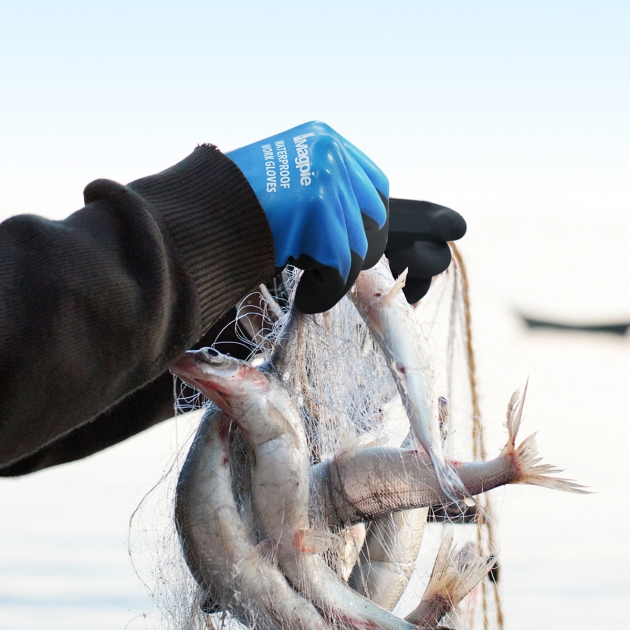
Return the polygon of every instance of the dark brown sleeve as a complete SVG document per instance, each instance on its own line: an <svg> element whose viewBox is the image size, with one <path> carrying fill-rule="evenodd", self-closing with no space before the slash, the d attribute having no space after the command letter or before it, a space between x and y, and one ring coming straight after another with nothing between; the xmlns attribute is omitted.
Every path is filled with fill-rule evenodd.
<svg viewBox="0 0 630 630"><path fill-rule="evenodd" d="M16 216L0 224L0 474L20 474L84 456L127 437L165 418L172 403L164 393L169 364L197 341L235 302L256 285L271 278L275 271L272 236L266 219L253 191L236 166L213 146L204 145L169 170L124 186L103 179L85 188L85 207L63 221L50 221L34 216ZM58 446L64 438L75 444L75 454L60 455Z"/></svg>
<svg viewBox="0 0 630 630"><path fill-rule="evenodd" d="M153 426L173 417L175 413L175 400L173 394L173 375L167 370L156 379L132 393L93 419L42 447L32 454L22 458L6 467L0 468L0 476L19 476L38 471L45 468L82 459L125 440ZM231 309L227 314L216 322L212 327L192 348L197 348L215 344L218 349L238 358L247 359L251 351L251 345L244 344L237 334L234 325L237 309ZM179 386L185 387L180 381Z"/></svg>

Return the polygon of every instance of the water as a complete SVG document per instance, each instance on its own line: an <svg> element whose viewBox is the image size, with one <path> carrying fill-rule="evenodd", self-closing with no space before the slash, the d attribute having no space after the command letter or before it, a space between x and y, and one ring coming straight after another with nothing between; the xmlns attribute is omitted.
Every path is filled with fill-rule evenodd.
<svg viewBox="0 0 630 630"><path fill-rule="evenodd" d="M630 257L624 247L630 222L619 215L600 217L522 214L518 217L496 214L469 217L469 233L462 248L472 277L475 338L481 375L482 408L492 457L505 442L504 415L510 393L531 378L521 439L538 430L538 446L546 461L566 468L566 475L592 487L596 493L588 496L568 495L544 489L519 486L493 492L500 519L501 587L508 630L522 630L537 627L572 630L600 627L614 630L628 627L623 614L629 588L630 545L625 529L630 516L626 492L629 421L625 397L630 377L630 340L625 338L526 330L514 313L516 307L538 315L585 321L630 317ZM127 552L128 518L143 495L159 479L176 445L194 422L181 419L176 431L171 421L91 458L15 480L0 480L0 629L7 630L88 628L102 630L141 628L151 623L142 616L149 609L146 592L132 569ZM422 552L428 557L438 538L434 530L427 538Z"/></svg>

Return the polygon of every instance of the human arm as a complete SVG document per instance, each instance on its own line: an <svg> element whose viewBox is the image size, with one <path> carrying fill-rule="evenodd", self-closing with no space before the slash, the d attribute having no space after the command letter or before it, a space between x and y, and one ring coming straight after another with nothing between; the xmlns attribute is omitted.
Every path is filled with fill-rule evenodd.
<svg viewBox="0 0 630 630"><path fill-rule="evenodd" d="M19 475L84 457L123 440L173 415L173 397L168 365L189 347L212 344L228 322L217 319L253 287L269 278L288 261L298 263L323 253L334 258L307 261L308 271L326 282L312 283L306 294L319 310L341 298L361 268L376 263L384 248L387 224L378 215L386 210L387 179L370 160L328 127L312 122L327 135L316 150L324 162L324 195L301 196L285 209L307 211L299 222L302 238L294 238L286 220L270 231L268 214L277 208L259 195L255 173L236 157L240 170L213 147L204 145L175 167L125 186L99 180L86 188L86 207L62 222L53 222L34 217L17 217L0 225L0 285L0 353L0 378L6 385L0 392L0 475ZM411 262L410 275L432 271L439 274L444 256L435 264L431 253ZM346 276L334 257L344 246L347 265ZM252 145L255 167L261 148L261 142ZM349 167L342 152L348 145L353 154ZM345 203L329 204L324 197L331 195ZM278 251L284 251L288 260L278 260ZM441 234L429 233L429 239L445 237ZM331 164L342 174L336 179Z"/></svg>
<svg viewBox="0 0 630 630"><path fill-rule="evenodd" d="M22 474L88 455L125 438L171 415L172 395L165 372L172 361L195 344L216 320L255 285L268 280L289 261L306 269L301 283L308 307L323 311L341 298L364 264L381 257L386 241L387 180L370 159L323 123L308 123L297 130L290 130L274 138L274 158L279 158L275 141L286 136L292 161L300 162L293 173L293 189L284 191L280 205L260 194L260 182L266 192L268 162L261 150L262 141L231 153L230 160L211 147L199 147L188 159L160 174L123 186L100 179L85 190L86 207L59 223L31 216L14 217L0 226L0 300L5 308L0 313L0 377L5 385L0 395L0 475ZM303 154L311 151L313 186L304 185ZM385 184L385 193L374 190L373 179Z"/></svg>

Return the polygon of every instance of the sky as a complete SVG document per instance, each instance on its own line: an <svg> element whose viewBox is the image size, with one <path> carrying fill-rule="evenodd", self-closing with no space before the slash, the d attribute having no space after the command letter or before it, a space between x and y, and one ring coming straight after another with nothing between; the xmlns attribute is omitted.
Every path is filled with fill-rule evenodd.
<svg viewBox="0 0 630 630"><path fill-rule="evenodd" d="M629 162L630 48L628 33L630 10L624 2L327 2L310 3L200 2L34 2L28 0L0 4L0 217L28 211L60 218L81 206L83 186L99 176L123 182L161 170L187 155L200 142L212 142L227 151L312 119L324 120L370 155L389 176L393 195L425 197L468 213L500 209L505 212L560 210L571 212L616 212L620 198L628 198L629 178L623 176Z"/></svg>
<svg viewBox="0 0 630 630"><path fill-rule="evenodd" d="M514 316L514 308L575 321L629 318L627 235L630 231L630 3L606 1L427 2L423 1L282 3L227 2L36 2L0 1L0 219L26 211L59 220L82 206L82 189L93 179L105 177L124 183L171 166L205 141L228 151L313 119L323 120L367 153L389 176L392 196L426 199L455 208L467 219L469 230L460 247L469 266L483 407L498 441L505 438L500 425L508 395L530 375L528 425L522 437L539 428L542 454L600 493L580 500L535 489L513 492L502 505L507 630L536 627L580 630L598 625L622 628L619 612L627 595L630 554L624 529L630 515L623 498L628 435L624 394L630 374L627 341L525 333ZM173 429L165 425L85 461L0 484L0 536L8 542L0 552L0 615L10 609L16 630L39 627L84 628L100 596L112 617L99 617L99 628L123 628L127 594L140 587L126 557L127 519L140 498L155 482L169 457L164 436ZM602 532L582 514L603 514L612 504L617 517L603 523ZM68 607L63 617L52 614L58 602Z"/></svg>

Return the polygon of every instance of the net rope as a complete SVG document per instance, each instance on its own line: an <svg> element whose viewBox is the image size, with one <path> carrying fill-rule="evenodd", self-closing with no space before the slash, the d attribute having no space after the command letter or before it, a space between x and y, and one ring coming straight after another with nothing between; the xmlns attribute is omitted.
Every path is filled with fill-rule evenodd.
<svg viewBox="0 0 630 630"><path fill-rule="evenodd" d="M477 379L477 369L473 344L472 321L470 298L470 289L466 265L458 248L454 242L449 242L449 246L453 255L453 265L461 285L461 302L464 313L464 331L470 393L472 406L472 427L473 461L485 461L487 457L479 399ZM491 552L497 548L496 533L496 520L494 516L492 502L487 494L483 494L477 499L482 509L477 525L477 555L481 557L486 553ZM482 594L483 624L485 628L490 627L489 616L490 612L487 599L488 580L491 584L494 595L496 622L498 630L504 630L504 620L498 584L498 579L483 580L481 587Z"/></svg>

